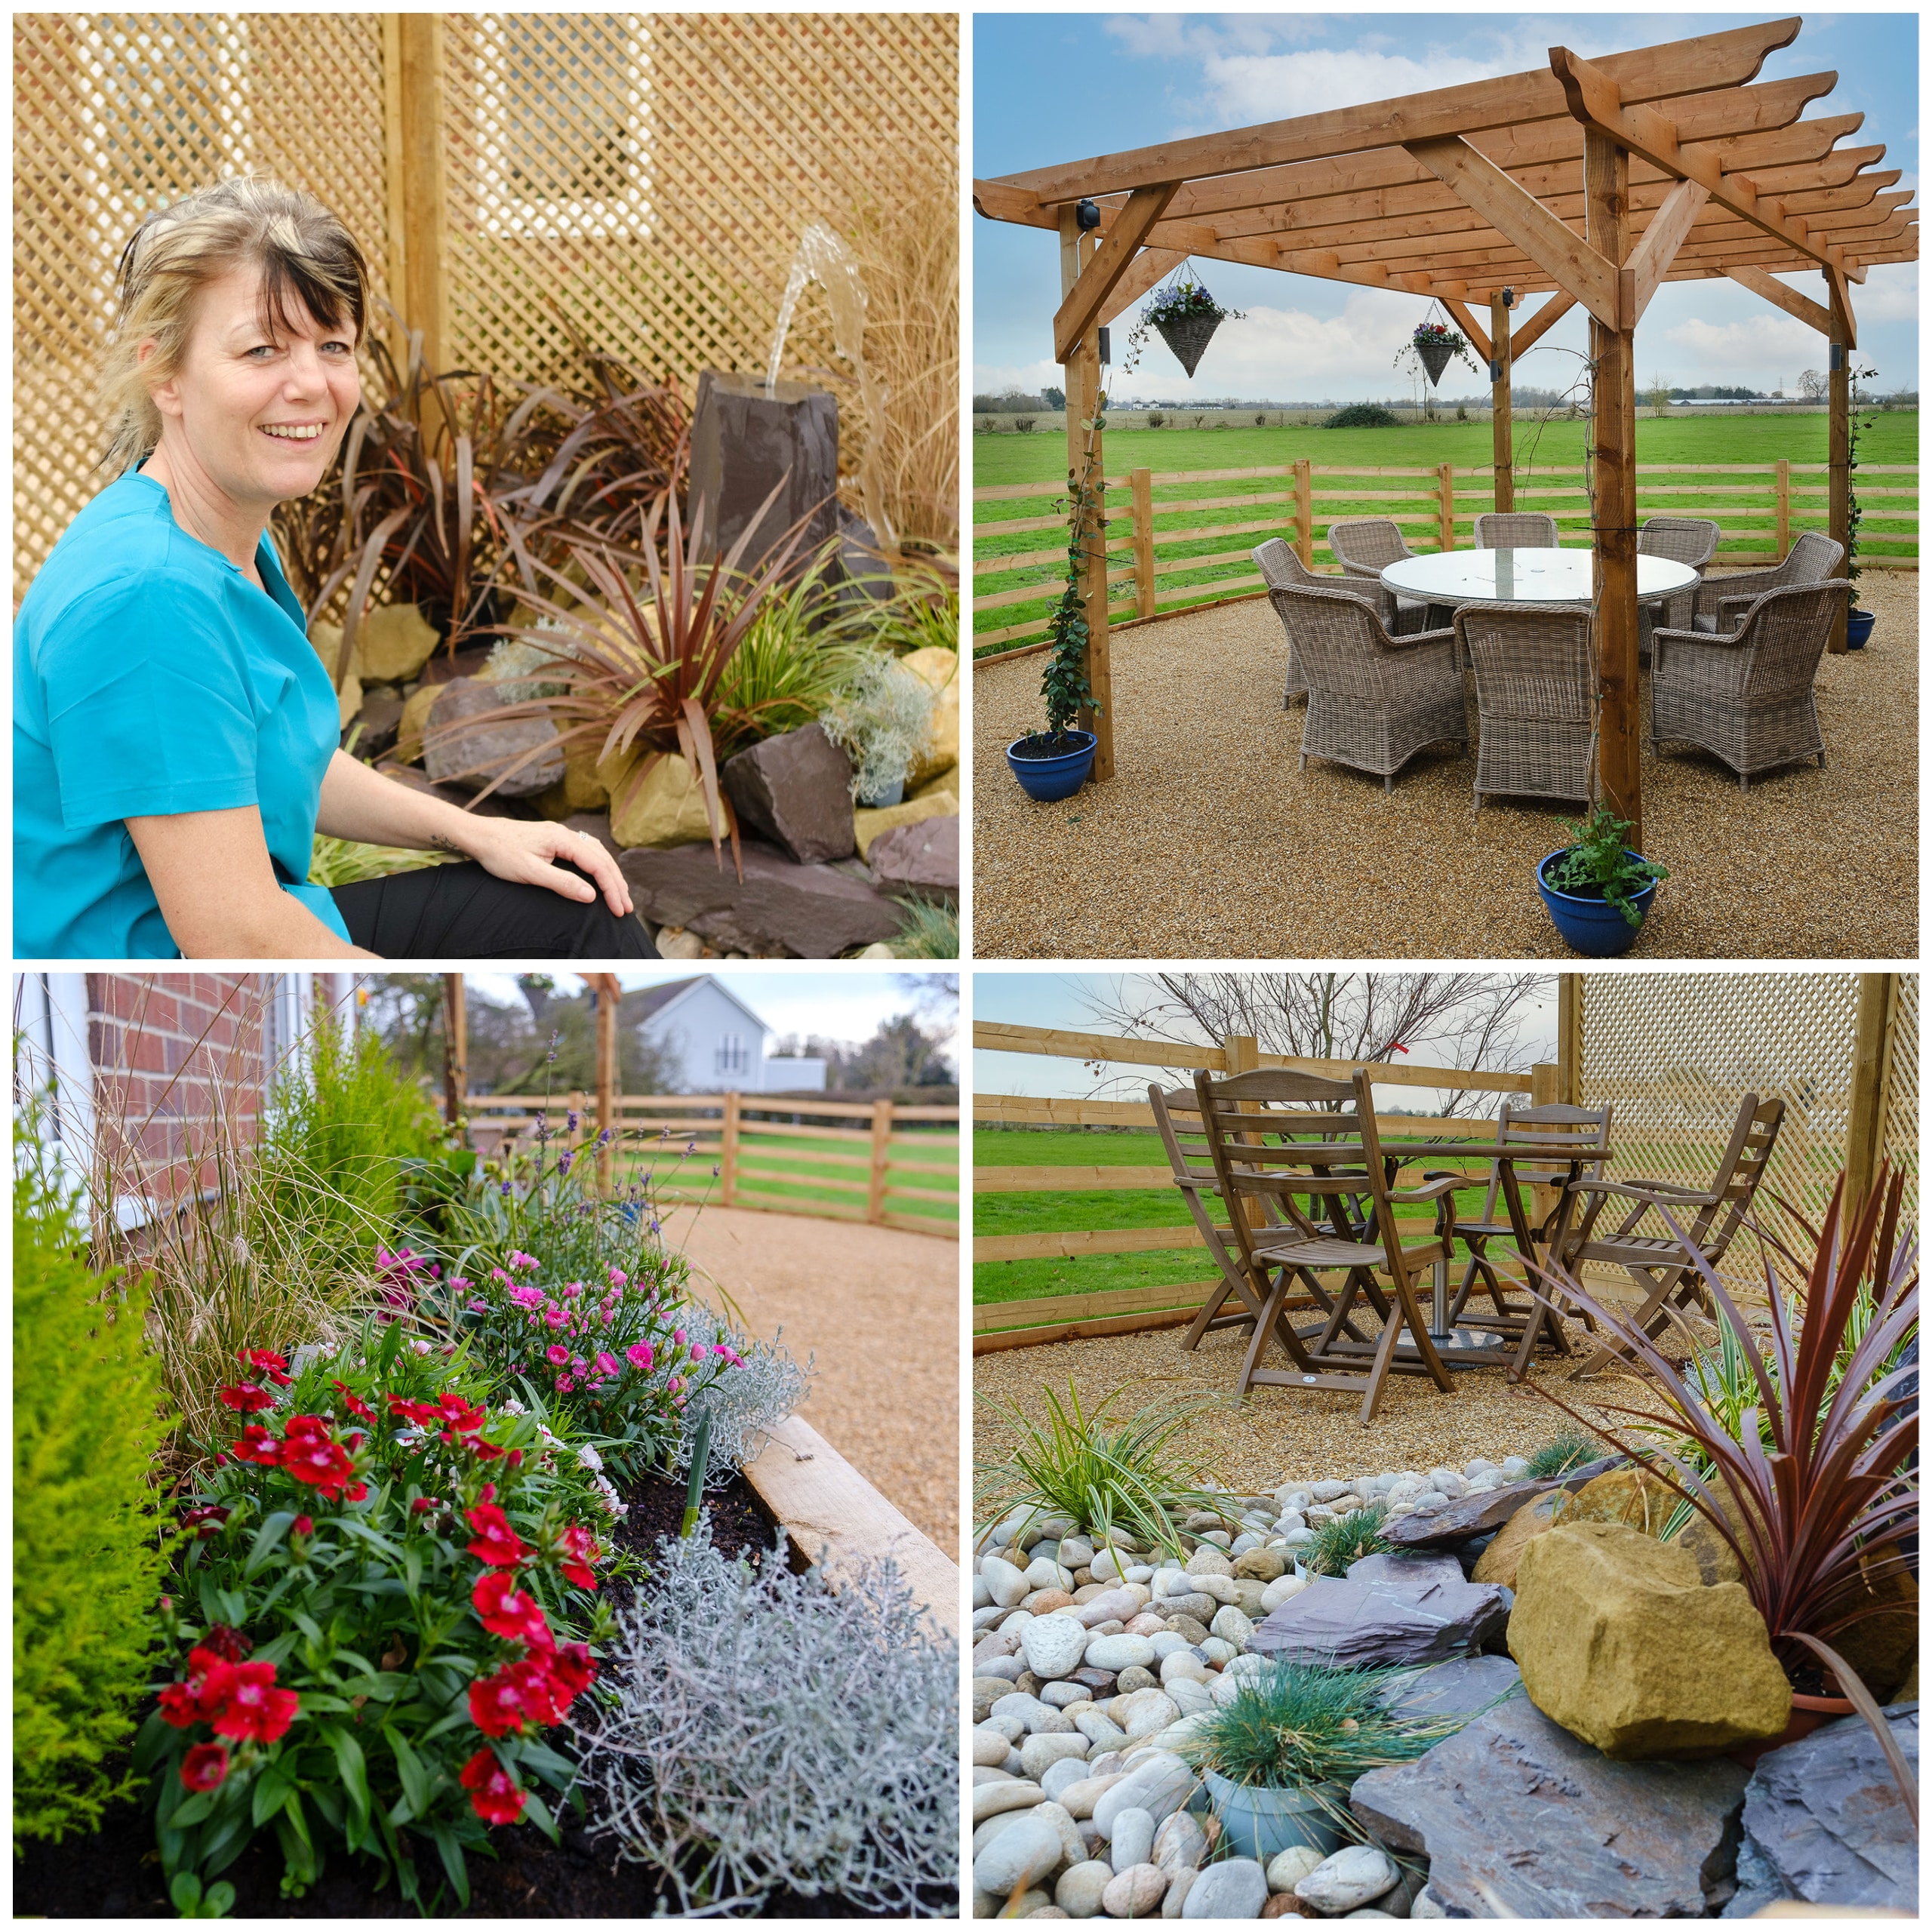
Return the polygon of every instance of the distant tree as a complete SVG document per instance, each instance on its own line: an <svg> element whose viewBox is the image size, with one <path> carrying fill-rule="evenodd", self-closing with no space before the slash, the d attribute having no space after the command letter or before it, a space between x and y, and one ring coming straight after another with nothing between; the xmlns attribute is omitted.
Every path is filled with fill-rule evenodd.
<svg viewBox="0 0 1932 1932"><path fill-rule="evenodd" d="M902 1012L881 1022L871 1039L859 1045L812 1036L789 1036L779 1043L777 1051L781 1057L804 1056L824 1059L827 1066L827 1085L829 1091L886 1092L912 1088L951 1088L958 1084L943 1054L951 1028L922 1022L918 1014Z"/></svg>
<svg viewBox="0 0 1932 1932"><path fill-rule="evenodd" d="M1161 413L1156 411L1149 414L1146 419L1146 426L1151 429L1160 429L1164 425L1167 418Z"/></svg>
<svg viewBox="0 0 1932 1932"><path fill-rule="evenodd" d="M1355 404L1347 406L1329 417L1323 426L1331 429L1401 427L1400 419L1388 409L1376 404Z"/></svg>
<svg viewBox="0 0 1932 1932"><path fill-rule="evenodd" d="M1798 380L1800 393L1810 400L1821 399L1827 395L1829 389L1829 377L1817 370L1808 370L1801 373Z"/></svg>
<svg viewBox="0 0 1932 1932"><path fill-rule="evenodd" d="M1039 393L1041 401L1048 411L1058 411L1066 407L1066 396L1063 389L1051 386L1043 386Z"/></svg>
<svg viewBox="0 0 1932 1932"><path fill-rule="evenodd" d="M1035 428L1035 419L1030 415L1015 417L1014 426L1017 431L1025 433L1030 433Z"/></svg>

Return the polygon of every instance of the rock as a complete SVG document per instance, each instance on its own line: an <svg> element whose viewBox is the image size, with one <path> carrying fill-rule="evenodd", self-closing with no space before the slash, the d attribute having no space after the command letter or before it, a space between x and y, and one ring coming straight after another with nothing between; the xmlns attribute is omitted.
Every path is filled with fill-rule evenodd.
<svg viewBox="0 0 1932 1932"><path fill-rule="evenodd" d="M1012 1741L1001 1732L977 1724L973 1733L973 1762L975 1766L998 1766L1002 1764L1012 1747Z"/></svg>
<svg viewBox="0 0 1932 1932"><path fill-rule="evenodd" d="M1817 1906L1913 1914L1918 1903L1917 1835L1876 1737L1862 1717L1843 1718L1759 1758L1745 1795L1737 1896L1724 1909L1724 1917L1750 1917L1777 1901L1793 1898ZM1892 1736L1915 1773L1918 1752L1918 1707L1894 1706L1884 1712Z"/></svg>
<svg viewBox="0 0 1932 1932"><path fill-rule="evenodd" d="M1378 1552L1357 1559L1349 1566L1346 1574L1349 1580L1361 1583L1381 1581L1422 1589L1432 1583L1462 1584L1466 1580L1460 1564L1454 1556L1432 1552L1405 1551L1392 1553Z"/></svg>
<svg viewBox="0 0 1932 1932"><path fill-rule="evenodd" d="M1166 1687L1168 1693L1183 1718L1201 1714L1213 1708L1208 1685L1203 1681L1183 1678Z"/></svg>
<svg viewBox="0 0 1932 1932"><path fill-rule="evenodd" d="M1081 1861L1088 1855L1080 1824L1060 1804L1048 1800L1029 1816L1048 1822L1059 1835L1063 1862L1069 1866Z"/></svg>
<svg viewBox="0 0 1932 1932"><path fill-rule="evenodd" d="M1118 1586L1104 1590L1078 1606L1077 1613L1080 1620L1090 1630L1100 1623L1137 1614L1141 1605L1128 1589Z"/></svg>
<svg viewBox="0 0 1932 1932"><path fill-rule="evenodd" d="M1155 1826L1151 1814L1141 1807L1128 1807L1116 1812L1113 1820L1111 1844L1111 1862L1116 1873L1124 1872L1131 1866L1150 1862Z"/></svg>
<svg viewBox="0 0 1932 1932"><path fill-rule="evenodd" d="M1117 1748L1127 1742L1125 1732L1103 1712L1091 1707L1076 1714L1072 1720L1076 1730L1101 1749Z"/></svg>
<svg viewBox="0 0 1932 1932"><path fill-rule="evenodd" d="M1043 1701L1069 1713L1072 1706L1091 1705L1092 1694L1088 1687L1071 1681L1061 1680L1044 1684L1039 1695Z"/></svg>
<svg viewBox="0 0 1932 1932"><path fill-rule="evenodd" d="M657 941L660 958L694 959L705 956L704 941L697 934L683 928L666 927L660 929Z"/></svg>
<svg viewBox="0 0 1932 1932"><path fill-rule="evenodd" d="M1183 1916L1186 1898L1199 1874L1195 1869L1184 1869L1171 1875L1162 1903L1161 1915L1164 1919L1178 1919Z"/></svg>
<svg viewBox="0 0 1932 1932"><path fill-rule="evenodd" d="M478 678L459 678L439 686L430 709L423 740L426 772L433 783L450 783L473 792L500 778L495 792L514 798L529 797L556 783L564 776L565 754L554 724L546 717L470 722L504 706L502 694L495 685Z"/></svg>
<svg viewBox="0 0 1932 1932"><path fill-rule="evenodd" d="M1506 1627L1508 1613L1502 1594L1492 1586L1442 1581L1423 1586L1322 1577L1268 1614L1248 1641L1254 1653L1334 1665L1435 1663L1452 1657L1477 1654Z"/></svg>
<svg viewBox="0 0 1932 1932"><path fill-rule="evenodd" d="M1183 1594L1155 1600L1151 1607L1170 1621L1177 1616L1187 1616L1204 1624L1212 1617L1220 1606L1220 1599L1204 1592L1191 1590Z"/></svg>
<svg viewBox="0 0 1932 1932"><path fill-rule="evenodd" d="M976 1826L1003 1811L1031 1809L1045 1801L1044 1795L1031 1780L1015 1780L977 1786L973 1792L973 1821Z"/></svg>
<svg viewBox="0 0 1932 1932"><path fill-rule="evenodd" d="M1408 1516L1385 1523L1381 1533L1384 1541L1399 1549L1448 1549L1458 1543L1504 1524L1524 1503L1554 1488L1576 1489L1607 1466L1604 1463L1586 1466L1559 1479L1520 1481L1443 1503L1422 1519ZM1390 1497L1392 1503L1401 1489L1399 1483Z"/></svg>
<svg viewBox="0 0 1932 1932"><path fill-rule="evenodd" d="M1317 1503L1330 1503L1349 1493L1349 1485L1345 1481L1327 1479L1315 1482L1309 1487L1309 1494Z"/></svg>
<svg viewBox="0 0 1932 1932"><path fill-rule="evenodd" d="M1485 1656L1448 1660L1394 1680L1383 1690L1380 1700L1390 1711L1414 1717L1472 1716L1502 1700L1524 1695L1518 1666L1506 1657Z"/></svg>
<svg viewBox="0 0 1932 1932"><path fill-rule="evenodd" d="M942 646L926 646L903 656L899 662L933 688L936 694L927 740L909 771L906 783L909 791L958 766L961 758L959 660L958 654Z"/></svg>
<svg viewBox="0 0 1932 1932"><path fill-rule="evenodd" d="M368 760L390 749L396 742L404 707L403 701L398 698L365 695L352 722L360 724L355 747L355 755Z"/></svg>
<svg viewBox="0 0 1932 1932"><path fill-rule="evenodd" d="M973 1879L975 1888L1001 1898L1048 1875L1063 1861L1063 1849L1060 1834L1051 1820L1029 1817L1018 1820L979 1853L973 1863Z"/></svg>
<svg viewBox="0 0 1932 1932"><path fill-rule="evenodd" d="M1091 1775L1094 1769L1091 1762L1087 1767L1090 1775L1063 1786L1053 1797L1077 1820L1091 1819L1094 1808L1101 1796L1124 1774L1117 1773L1103 1776Z"/></svg>
<svg viewBox="0 0 1932 1932"><path fill-rule="evenodd" d="M1308 1579L1285 1574L1265 1589L1261 1600L1261 1607L1263 1615L1271 1612L1307 1587Z"/></svg>
<svg viewBox="0 0 1932 1932"><path fill-rule="evenodd" d="M1204 1542L1189 1555L1186 1567L1189 1576L1195 1577L1207 1575L1232 1576L1233 1563L1225 1551L1214 1545Z"/></svg>
<svg viewBox="0 0 1932 1932"><path fill-rule="evenodd" d="M1251 1919L1258 1917L1268 1898L1267 1882L1263 1866L1253 1859L1233 1858L1208 1866L1198 1874L1190 1890L1182 1915L1184 1918Z"/></svg>
<svg viewBox="0 0 1932 1932"><path fill-rule="evenodd" d="M1229 1604L1220 1609L1210 1626L1211 1633L1238 1647L1246 1645L1252 1638L1257 1626L1239 1610Z"/></svg>
<svg viewBox="0 0 1932 1932"><path fill-rule="evenodd" d="M1171 1633L1181 1635L1192 1644L1200 1644L1208 1639L1209 1634L1206 1623L1190 1614L1177 1612L1167 1617L1168 1628Z"/></svg>
<svg viewBox="0 0 1932 1932"><path fill-rule="evenodd" d="M1112 1713L1130 1740L1147 1737L1164 1729L1182 1714L1177 1704L1166 1692L1157 1687L1149 1687L1115 1700Z"/></svg>
<svg viewBox="0 0 1932 1932"><path fill-rule="evenodd" d="M1041 1780L1049 1767L1063 1759L1084 1761L1090 1747L1089 1740L1076 1733L1030 1735L1020 1747L1021 1766L1026 1777L1035 1781Z"/></svg>
<svg viewBox="0 0 1932 1932"><path fill-rule="evenodd" d="M1259 1916L1264 1920L1291 1915L1315 1916L1312 1909L1290 1890L1272 1893L1264 1905Z"/></svg>
<svg viewBox="0 0 1932 1932"><path fill-rule="evenodd" d="M1054 1734L1069 1733L1075 1727L1063 1713L1026 1691L1008 1688L1008 1693L997 1701L990 1715L1010 1715L1018 1718L1029 1732Z"/></svg>
<svg viewBox="0 0 1932 1932"><path fill-rule="evenodd" d="M632 778L638 759L628 761L611 786L612 832L620 848L670 850L702 844L709 859L711 825L702 785L693 767L682 756L674 754L660 758L641 779Z"/></svg>
<svg viewBox="0 0 1932 1932"><path fill-rule="evenodd" d="M1209 1844L1201 1826L1190 1811L1182 1810L1174 1812L1161 1826L1152 1841L1151 1855L1154 1862L1169 1874L1198 1869L1208 1854Z"/></svg>
<svg viewBox="0 0 1932 1932"><path fill-rule="evenodd" d="M1206 1682L1211 1674L1204 1660L1190 1647L1181 1645L1161 1658L1160 1678L1164 1688L1180 1678L1189 1678L1198 1682ZM1179 1639L1170 1637L1165 1640L1179 1644Z"/></svg>
<svg viewBox="0 0 1932 1932"><path fill-rule="evenodd" d="M1428 1474L1431 1487L1451 1500L1461 1496L1467 1491L1468 1478L1460 1472L1447 1468L1438 1466L1430 1470Z"/></svg>
<svg viewBox="0 0 1932 1932"><path fill-rule="evenodd" d="M1121 1696L1158 1686L1158 1679L1150 1670L1142 1666L1131 1666L1120 1672L1117 1681L1117 1690Z"/></svg>
<svg viewBox="0 0 1932 1932"><path fill-rule="evenodd" d="M738 881L728 851L720 866L707 843L660 851L644 848L626 851L621 865L638 909L649 924L681 926L697 932L718 949L765 956L830 958L895 934L903 918L902 909L864 884L827 865L797 866L776 848L757 840L742 843L743 881Z"/></svg>
<svg viewBox="0 0 1932 1932"><path fill-rule="evenodd" d="M781 381L768 397L762 374L738 374L707 369L700 374L691 434L688 500L704 505L705 543L722 555L749 529L752 531L741 562L749 572L796 526L804 526L795 556L806 558L839 536L841 525L836 511L838 438L838 405L829 392L798 383ZM762 508L774 489L778 494L768 509Z"/></svg>
<svg viewBox="0 0 1932 1932"><path fill-rule="evenodd" d="M1700 1580L1708 1586L1721 1583L1743 1583L1744 1571L1736 1553L1709 1520L1699 1512L1669 1540L1672 1546L1687 1550L1697 1565Z"/></svg>
<svg viewBox="0 0 1932 1932"><path fill-rule="evenodd" d="M1254 1579L1266 1584L1281 1578L1288 1567L1280 1552L1265 1547L1251 1549L1238 1559L1234 1567L1236 1577Z"/></svg>
<svg viewBox="0 0 1932 1932"><path fill-rule="evenodd" d="M1103 1894L1115 1875L1110 1866L1103 1861L1089 1860L1070 1866L1056 1883L1054 1900L1070 1918L1091 1918L1100 1915Z"/></svg>
<svg viewBox="0 0 1932 1932"><path fill-rule="evenodd" d="M1426 1886L1417 1896L1412 1903L1410 1915L1412 1918L1441 1918L1447 1916L1446 1909Z"/></svg>
<svg viewBox="0 0 1932 1932"><path fill-rule="evenodd" d="M860 854L869 862L874 843L886 834L901 827L917 826L926 821L960 815L958 795L950 789L943 789L891 806L856 808L853 814L855 839Z"/></svg>
<svg viewBox="0 0 1932 1932"><path fill-rule="evenodd" d="M1916 1665L1918 1619L1917 1580L1909 1571L1881 1575L1875 1589L1867 1583L1868 1598L1891 1607L1863 1617L1837 1632L1829 1640L1879 1702L1905 1701L1902 1687ZM1897 1555L1897 1544L1887 1544L1872 1549L1873 1559Z"/></svg>
<svg viewBox="0 0 1932 1932"><path fill-rule="evenodd" d="M983 1723L990 1714L994 1701L1003 1699L1012 1692L1012 1684L1004 1678L977 1676L973 1680L972 1690L975 1724Z"/></svg>
<svg viewBox="0 0 1932 1932"><path fill-rule="evenodd" d="M989 1555L981 1558L980 1573L987 1584L994 1603L1008 1607L1018 1606L1029 1591L1023 1571L999 1557Z"/></svg>
<svg viewBox="0 0 1932 1932"><path fill-rule="evenodd" d="M1154 1661L1155 1655L1151 1643L1145 1638L1122 1635L1090 1638L1085 1653L1085 1660L1096 1667L1118 1672L1137 1666L1144 1669Z"/></svg>
<svg viewBox="0 0 1932 1932"><path fill-rule="evenodd" d="M1142 1611L1125 1622L1123 1634L1140 1636L1151 1640L1158 1635L1165 1634L1165 1622L1163 1617L1149 1611Z"/></svg>
<svg viewBox="0 0 1932 1932"><path fill-rule="evenodd" d="M1097 1800L1092 1816L1100 1835L1110 1839L1114 1819L1121 1810L1137 1807L1146 1810L1158 1823L1179 1808L1198 1783L1195 1774L1173 1752L1156 1749Z"/></svg>
<svg viewBox="0 0 1932 1932"><path fill-rule="evenodd" d="M1351 1788L1355 1816L1391 1850L1426 1853L1430 1861L1429 1888L1449 1915L1528 1918L1705 1917L1726 1876L1747 1774L1726 1758L1691 1763L1615 1763L1518 1697L1487 1712L1414 1761L1365 1773Z"/></svg>
<svg viewBox="0 0 1932 1932"><path fill-rule="evenodd" d="M1789 1721L1791 1685L1772 1653L1762 1620L1740 1584L1703 1585L1691 1555L1616 1522L1562 1523L1529 1545L1520 1560L1518 1595L1509 1620L1509 1640L1531 1700L1564 1727L1619 1761L1708 1757L1751 1740L1777 1736Z"/></svg>
<svg viewBox="0 0 1932 1932"><path fill-rule="evenodd" d="M1295 1894L1327 1916L1340 1916L1379 1897L1398 1882L1401 1873L1385 1851L1371 1845L1349 1845L1327 1857L1293 1886Z"/></svg>
<svg viewBox="0 0 1932 1932"><path fill-rule="evenodd" d="M1045 1680L1061 1678L1080 1665L1089 1641L1087 1628L1075 1617L1056 1614L1038 1617L1023 1633L1022 1643L1029 1666Z"/></svg>
<svg viewBox="0 0 1932 1932"><path fill-rule="evenodd" d="M799 863L813 863L849 857L857 851L851 789L852 766L848 756L816 723L752 744L726 761L720 775L743 824L778 844Z"/></svg>
<svg viewBox="0 0 1932 1932"><path fill-rule="evenodd" d="M1072 1609L1075 1607L1073 1598L1066 1590L1054 1588L1035 1590L1023 1600L1022 1607L1036 1617L1047 1617L1059 1611ZM1085 1626L1082 1624L1080 1627L1084 1640Z"/></svg>
<svg viewBox="0 0 1932 1932"><path fill-rule="evenodd" d="M1292 1892L1299 1882L1323 1863L1323 1853L1306 1844L1287 1846L1267 1863L1266 1879L1270 1892Z"/></svg>
<svg viewBox="0 0 1932 1932"><path fill-rule="evenodd" d="M934 816L918 823L889 829L873 838L865 856L880 888L900 896L912 896L937 903L957 900L960 892L960 819L956 813Z"/></svg>
<svg viewBox="0 0 1932 1932"><path fill-rule="evenodd" d="M1519 1506L1483 1549L1470 1574L1472 1581L1515 1588L1521 1553L1529 1542L1553 1527L1555 1512L1565 1499L1565 1492L1552 1489Z"/></svg>
<svg viewBox="0 0 1932 1932"><path fill-rule="evenodd" d="M1168 1875L1149 1862L1131 1865L1118 1872L1106 1887L1103 1896L1103 1908L1107 1915L1118 1918L1143 1918L1154 1912L1167 1888Z"/></svg>
<svg viewBox="0 0 1932 1932"><path fill-rule="evenodd" d="M1048 1801L1063 1804L1064 1795L1078 1785L1091 1781L1089 1767L1081 1755L1069 1754L1049 1764L1037 1780ZM1062 1743L1066 1740L1057 1739L1029 1741ZM1021 1755L1021 1769L1025 1770L1023 1752Z"/></svg>

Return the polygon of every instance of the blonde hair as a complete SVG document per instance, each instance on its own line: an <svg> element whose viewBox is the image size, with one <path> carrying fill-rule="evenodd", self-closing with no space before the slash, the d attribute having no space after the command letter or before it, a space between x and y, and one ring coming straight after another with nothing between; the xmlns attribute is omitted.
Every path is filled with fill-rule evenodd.
<svg viewBox="0 0 1932 1932"><path fill-rule="evenodd" d="M239 266L261 269L261 326L278 340L291 333L297 306L326 328L340 328L346 319L361 341L368 306L368 276L365 257L343 224L312 196L261 177L245 176L223 181L146 217L125 246L117 270L118 309L103 366L100 394L112 432L103 463L118 475L150 455L160 438L162 419L149 389L179 372L195 321L196 298L205 287ZM140 345L151 340L155 347L145 365L138 358Z"/></svg>

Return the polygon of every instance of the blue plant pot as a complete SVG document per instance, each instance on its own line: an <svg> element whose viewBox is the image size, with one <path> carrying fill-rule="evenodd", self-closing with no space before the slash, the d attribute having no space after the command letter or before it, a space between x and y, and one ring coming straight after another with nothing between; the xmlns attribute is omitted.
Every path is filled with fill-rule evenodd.
<svg viewBox="0 0 1932 1932"><path fill-rule="evenodd" d="M1090 775L1098 742L1095 734L1075 731L1066 735L1084 741L1076 750L1044 758L1017 758L1011 744L1005 753L1010 768L1026 795L1038 801L1049 802L1065 799L1078 790Z"/></svg>
<svg viewBox="0 0 1932 1932"><path fill-rule="evenodd" d="M1305 1789L1239 1786L1209 1769L1201 1774L1207 1798L1236 1855L1266 1863L1293 1845L1309 1845L1325 1858L1340 1847L1341 1833L1334 1821L1334 1807L1347 1808L1347 1788L1344 1784L1327 1786L1328 1807Z"/></svg>
<svg viewBox="0 0 1932 1932"><path fill-rule="evenodd" d="M1630 896L1630 902L1638 914L1638 924L1631 926L1618 909L1601 898L1587 898L1554 889L1546 881L1546 869L1568 848L1555 849L1539 863L1537 875L1538 888L1558 932L1574 952L1590 957L1611 957L1626 952L1635 942L1654 899L1657 881L1653 880L1640 891ZM1635 860L1642 856L1626 848L1627 855Z"/></svg>
<svg viewBox="0 0 1932 1932"><path fill-rule="evenodd" d="M1854 607L1849 611L1847 622L1847 649L1863 649L1868 641L1875 623L1875 613Z"/></svg>

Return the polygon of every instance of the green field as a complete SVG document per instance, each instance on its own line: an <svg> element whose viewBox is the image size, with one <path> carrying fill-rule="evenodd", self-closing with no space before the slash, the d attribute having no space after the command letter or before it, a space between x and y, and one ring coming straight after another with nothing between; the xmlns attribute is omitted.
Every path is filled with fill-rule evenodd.
<svg viewBox="0 0 1932 1932"><path fill-rule="evenodd" d="M1311 426L1116 431L1105 440L1114 540L1126 534L1128 473L1142 466L1158 472L1283 467L1305 457L1318 466L1483 469L1491 461L1491 430L1487 423L1441 423L1382 430L1329 431ZM1824 463L1829 426L1823 416L1638 420L1636 443L1638 464ZM1214 510L1157 512L1154 524L1162 563L1192 555L1232 555L1229 561L1161 576L1163 592L1253 577L1247 549L1293 521L1289 503L1257 503L1251 530L1189 539L1187 531L1206 522L1225 531L1241 510L1224 502ZM1587 515L1582 497L1537 498L1537 472L1577 467L1584 461L1587 422L1518 419L1515 440L1519 508L1551 508L1567 543L1586 543ZM1054 434L977 434L973 445L975 488L1064 481L1065 438ZM1915 476L1869 475L1860 543L1864 555L1916 559L1916 515ZM1727 528L1763 534L1724 542L1718 556L1770 549L1774 528L1769 478L1764 478L1764 502L1651 495L1652 480L1640 480L1639 514L1718 514ZM976 634L1040 621L1064 578L1058 559L975 576L977 598L1039 586L1039 598L974 612ZM999 525L1051 514L1053 500L1020 498L974 504L974 555L977 565L1057 548L1052 531L1001 532ZM1433 475L1366 479L1363 487L1414 491L1407 502L1345 495L1346 484L1316 475L1313 515L1318 531L1343 515L1422 513L1434 503ZM1917 463L1918 414L1879 413L1860 440L1860 471ZM1278 475L1157 485L1157 500L1223 500L1278 493L1287 485ZM1792 531L1826 525L1823 475L1793 478ZM1491 497L1484 477L1457 475L1454 484L1459 515L1488 508ZM1656 489L1721 484L1725 478L1656 478ZM1409 532L1417 548L1432 547L1431 532ZM1914 495L1887 499L1873 491L1912 489ZM1554 477L1552 487L1574 486L1579 478ZM1109 567L1119 569L1127 553L1115 552ZM1115 586L1115 598L1131 600L1127 586Z"/></svg>
<svg viewBox="0 0 1932 1932"><path fill-rule="evenodd" d="M748 1128L740 1133L738 1187L734 1204L864 1217L869 1168L854 1161L868 1152L858 1141L763 1134ZM959 1135L951 1131L895 1133L888 1142L885 1212L929 1220L952 1232L958 1228ZM717 1183L701 1171L684 1188L695 1197L709 1184L715 1201ZM937 1201L896 1191L906 1187L946 1190L953 1198ZM752 1164L761 1168L783 1166L785 1177L745 1171ZM927 1171L944 1163L946 1172Z"/></svg>

